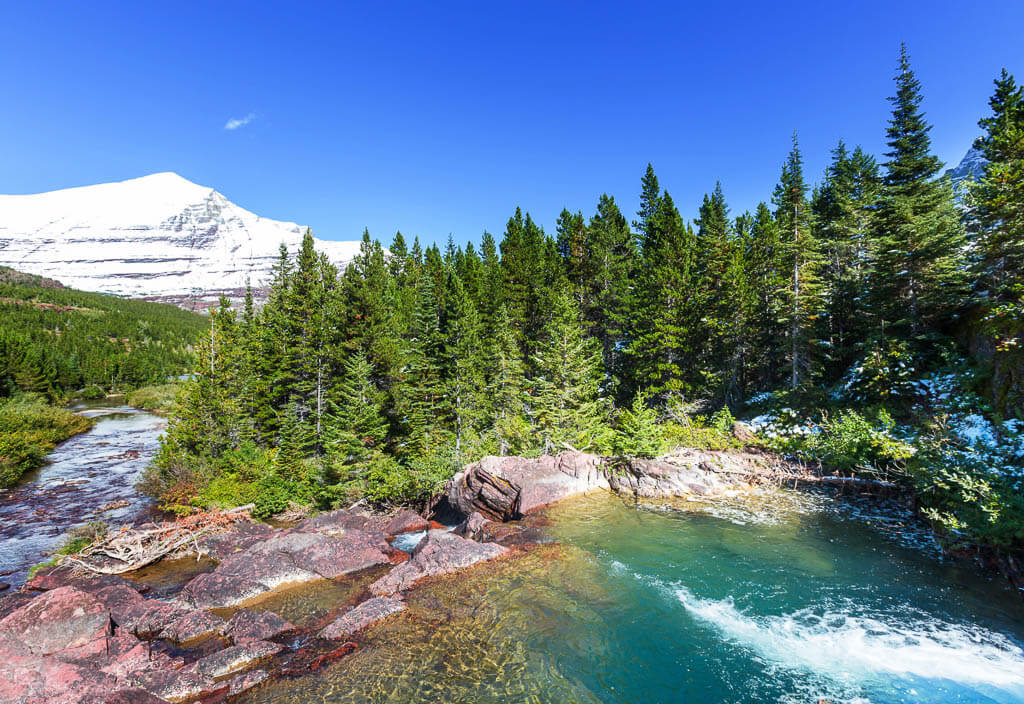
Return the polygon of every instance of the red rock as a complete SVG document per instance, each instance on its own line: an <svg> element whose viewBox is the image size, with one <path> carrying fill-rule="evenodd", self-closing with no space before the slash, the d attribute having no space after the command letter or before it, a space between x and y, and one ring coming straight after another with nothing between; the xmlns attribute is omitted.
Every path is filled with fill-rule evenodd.
<svg viewBox="0 0 1024 704"><path fill-rule="evenodd" d="M80 645L105 637L110 629L110 614L103 604L90 595L74 587L67 586L44 593L13 612L0 621L0 645L5 641L14 643L16 649L36 655L44 655Z"/></svg>
<svg viewBox="0 0 1024 704"><path fill-rule="evenodd" d="M427 530L429 526L429 522L418 514L408 509L402 509L385 527L384 532L389 535L396 535L408 532L415 532Z"/></svg>
<svg viewBox="0 0 1024 704"><path fill-rule="evenodd" d="M161 629L160 636L179 643L184 643L217 633L225 623L223 619L205 610L194 610L186 613Z"/></svg>
<svg viewBox="0 0 1024 704"><path fill-rule="evenodd" d="M326 535L342 535L349 530L361 530L369 532L381 532L387 520L357 514L344 509L322 513L312 517L305 519L295 526L295 530L302 532L314 532Z"/></svg>
<svg viewBox="0 0 1024 704"><path fill-rule="evenodd" d="M155 670L142 673L131 678L132 684L143 689L152 695L171 702L179 702L194 699L211 694L222 688L211 680L186 668L178 670Z"/></svg>
<svg viewBox="0 0 1024 704"><path fill-rule="evenodd" d="M270 676L265 670L259 669L249 671L237 674L228 681L229 687L229 696L235 696L260 684Z"/></svg>
<svg viewBox="0 0 1024 704"><path fill-rule="evenodd" d="M267 640L297 629L294 625L272 612L256 612L246 609L239 609L221 629L221 633L237 644L253 640Z"/></svg>
<svg viewBox="0 0 1024 704"><path fill-rule="evenodd" d="M470 516L465 519L462 523L458 525L454 531L455 534L465 538L474 539L488 521L478 512L474 511Z"/></svg>
<svg viewBox="0 0 1024 704"><path fill-rule="evenodd" d="M275 530L266 524L243 521L235 524L230 531L205 536L199 540L200 551L220 561L229 557L271 537L275 534Z"/></svg>
<svg viewBox="0 0 1024 704"><path fill-rule="evenodd" d="M207 678L218 679L246 668L258 661L276 654L283 649L280 645L264 641L249 641L242 644L233 646L207 656L194 663L192 667L196 674Z"/></svg>
<svg viewBox="0 0 1024 704"><path fill-rule="evenodd" d="M370 586L370 591L377 596L389 596L410 588L419 580L425 577L450 573L484 560L492 559L508 552L508 548L492 543L479 543L466 539L445 531L431 530L420 542L413 551L411 559L397 566Z"/></svg>
<svg viewBox="0 0 1024 704"><path fill-rule="evenodd" d="M211 608L233 606L268 592L270 588L255 580L215 571L199 575L185 585L178 597L179 601L191 608Z"/></svg>
<svg viewBox="0 0 1024 704"><path fill-rule="evenodd" d="M352 653L359 648L357 644L350 641L343 644L339 647L314 659L308 666L308 671L314 671L328 664L335 662L343 657Z"/></svg>
<svg viewBox="0 0 1024 704"><path fill-rule="evenodd" d="M407 608L405 603L397 599L389 597L374 597L360 604L341 616L321 631L320 636L332 640L339 640L348 638L362 630L392 614L400 612Z"/></svg>
<svg viewBox="0 0 1024 704"><path fill-rule="evenodd" d="M40 571L35 577L26 583L25 588L32 591L49 591L66 586L73 586L87 592L93 592L105 587L116 586L125 586L139 592L147 591L148 587L133 582L117 575L83 574L76 572L73 568L65 566L57 566L44 571Z"/></svg>

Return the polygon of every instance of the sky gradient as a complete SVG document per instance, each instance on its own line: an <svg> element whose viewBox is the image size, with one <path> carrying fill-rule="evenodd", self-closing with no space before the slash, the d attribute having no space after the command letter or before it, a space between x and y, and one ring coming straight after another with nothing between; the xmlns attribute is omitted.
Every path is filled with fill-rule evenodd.
<svg viewBox="0 0 1024 704"><path fill-rule="evenodd" d="M599 3L211 3L3 3L0 27L0 194L31 193L171 171L220 191L231 200L263 216L307 224L324 239L355 239L365 227L387 244L397 228L426 242L477 240L485 229L499 235L517 204L550 230L562 206L591 215L601 192L612 194L630 217L637 207L640 179L648 160L688 220L704 195L720 179L733 215L769 198L796 129L810 178L818 179L838 138L881 155L900 41L906 41L924 92L935 152L946 162L957 162L976 135L995 78L1003 66L1024 80L1024 2L870 2Z"/></svg>

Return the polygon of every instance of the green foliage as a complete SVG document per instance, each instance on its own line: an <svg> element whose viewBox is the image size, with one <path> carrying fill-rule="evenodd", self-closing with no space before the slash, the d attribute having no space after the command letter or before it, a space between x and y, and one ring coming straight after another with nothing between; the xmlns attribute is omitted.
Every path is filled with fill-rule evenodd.
<svg viewBox="0 0 1024 704"><path fill-rule="evenodd" d="M128 405L152 412L165 413L172 408L182 384L164 384L160 385L142 387L131 392L126 396Z"/></svg>
<svg viewBox="0 0 1024 704"><path fill-rule="evenodd" d="M0 489L12 486L24 474L41 466L45 460L45 455L54 448L56 444L74 435L88 430L93 422L68 410L47 405L41 396L26 395L0 402Z"/></svg>
<svg viewBox="0 0 1024 704"><path fill-rule="evenodd" d="M89 546L106 538L109 531L108 525L104 521L96 520L77 526L68 531L57 551L57 555L73 555L79 553Z"/></svg>
<svg viewBox="0 0 1024 704"><path fill-rule="evenodd" d="M266 518L284 512L292 502L302 505L311 505L313 501L313 494L310 486L302 482L286 479L276 474L266 474L255 483L255 506L252 512L253 517Z"/></svg>
<svg viewBox="0 0 1024 704"><path fill-rule="evenodd" d="M82 399L89 400L97 400L105 397L105 392L103 388L97 384L92 384L86 387L78 394Z"/></svg>
<svg viewBox="0 0 1024 704"><path fill-rule="evenodd" d="M367 498L373 501L401 504L421 504L439 491L445 482L459 470L459 465L453 454L434 454L415 457L404 466L390 458L384 458L371 469L366 481L365 494Z"/></svg>
<svg viewBox="0 0 1024 704"><path fill-rule="evenodd" d="M894 437L895 423L890 414L884 410L878 411L872 419L852 410L843 410L833 417L825 416L819 427L820 432L801 436L802 442L795 443L804 454L819 461L829 470L851 475L864 476L871 478L901 479L905 472L906 461L912 457L915 451L913 447Z"/></svg>
<svg viewBox="0 0 1024 704"><path fill-rule="evenodd" d="M649 395L639 393L634 399L630 407L621 409L615 431L613 445L615 453L622 457L641 457L652 458L664 453L665 441L664 433L658 421L658 412L649 405Z"/></svg>
<svg viewBox="0 0 1024 704"><path fill-rule="evenodd" d="M709 418L696 412L696 404L688 403L677 396L669 399L666 408L667 421L663 424L661 429L669 447L685 447L706 450L717 450L740 449L745 445L732 434L734 420L728 407L723 406Z"/></svg>

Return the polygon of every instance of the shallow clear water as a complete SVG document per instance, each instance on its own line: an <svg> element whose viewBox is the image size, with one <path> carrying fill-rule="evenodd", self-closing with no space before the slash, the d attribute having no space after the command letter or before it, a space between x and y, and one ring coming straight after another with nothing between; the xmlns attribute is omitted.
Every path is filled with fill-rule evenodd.
<svg viewBox="0 0 1024 704"><path fill-rule="evenodd" d="M9 573L0 580L14 584L24 581L29 567L46 559L59 544L64 533L73 526L92 520L102 519L114 524L129 523L149 514L153 503L134 488L142 469L148 464L157 448L159 436L166 424L160 417L128 407L101 402L85 405L75 409L84 415L97 418L94 428L62 443L47 457L48 464L25 477L19 484L7 491L0 491L0 571ZM128 505L104 511L99 510L105 506L126 500Z"/></svg>
<svg viewBox="0 0 1024 704"><path fill-rule="evenodd" d="M762 506L738 521L736 510L707 513L637 509L605 494L563 503L549 512L552 543L441 580L409 594L409 610L367 633L356 653L315 674L272 682L245 696L246 704L296 702L815 702L1024 702L1024 605L999 582L936 560L924 551L906 548L870 527L809 501L774 512Z"/></svg>

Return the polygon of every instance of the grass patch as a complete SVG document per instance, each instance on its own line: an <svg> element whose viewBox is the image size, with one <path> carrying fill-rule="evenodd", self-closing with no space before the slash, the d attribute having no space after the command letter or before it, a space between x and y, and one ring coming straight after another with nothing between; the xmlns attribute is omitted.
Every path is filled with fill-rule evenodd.
<svg viewBox="0 0 1024 704"><path fill-rule="evenodd" d="M131 392L127 396L127 403L131 406L155 413L166 413L173 406L180 386L176 384L159 385L142 387Z"/></svg>
<svg viewBox="0 0 1024 704"><path fill-rule="evenodd" d="M0 488L7 488L14 484L26 473L43 465L46 456L59 442L92 428L92 421L65 409L48 405L42 397L37 395L27 395L3 402L0 406Z"/></svg>

